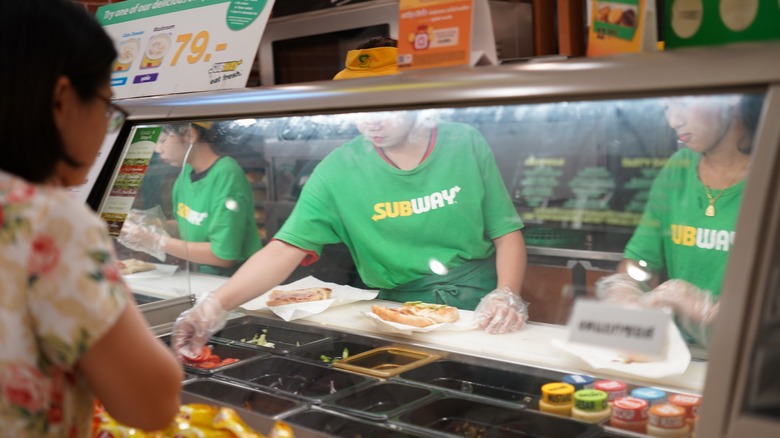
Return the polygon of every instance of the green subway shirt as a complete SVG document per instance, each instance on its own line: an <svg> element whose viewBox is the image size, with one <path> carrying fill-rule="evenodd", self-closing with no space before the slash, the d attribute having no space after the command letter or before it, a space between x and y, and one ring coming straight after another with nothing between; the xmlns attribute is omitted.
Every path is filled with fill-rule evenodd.
<svg viewBox="0 0 780 438"><path fill-rule="evenodd" d="M275 238L319 255L324 245L344 242L349 249L363 281L371 287L391 289L432 274L432 266L440 264L447 268L457 267L467 261L486 258L496 252L492 240L523 227L506 189L489 146L481 134L471 126L458 123L440 123L437 128L435 145L429 157L413 170L402 170L394 167L382 159L371 143L360 136L335 150L318 165L305 185L295 209Z"/></svg>
<svg viewBox="0 0 780 438"><path fill-rule="evenodd" d="M686 148L678 151L670 158L653 183L643 217L623 253L626 258L646 261L649 268L655 271L665 270L671 279L682 279L710 292L717 298L720 294L721 286L730 250L734 242L736 221L739 213L744 185L742 181L727 189L715 202L715 217L709 217L704 214L709 204L705 187L698 177L697 171L700 155ZM721 191L710 190L712 197L718 196Z"/></svg>
<svg viewBox="0 0 780 438"><path fill-rule="evenodd" d="M182 239L191 242L210 242L212 252L219 258L238 262L231 268L222 268L205 265L199 265L199 272L218 275L231 275L241 263L261 248L262 244L256 226L254 216L254 203L251 188L243 171L237 162L231 157L221 157L212 166L204 177L196 181L191 180L192 168L189 164L185 165L184 171L176 180L173 190L173 207Z"/></svg>

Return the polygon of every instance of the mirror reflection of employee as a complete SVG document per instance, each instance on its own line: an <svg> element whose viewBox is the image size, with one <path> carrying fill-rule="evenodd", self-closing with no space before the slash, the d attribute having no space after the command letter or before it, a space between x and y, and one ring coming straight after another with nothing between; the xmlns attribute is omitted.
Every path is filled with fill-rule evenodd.
<svg viewBox="0 0 780 438"><path fill-rule="evenodd" d="M237 270L241 263L262 247L254 217L254 204L251 187L242 168L232 157L219 155L213 146L221 142L222 135L219 125L212 122L195 122L191 124L171 125L165 126L156 148L162 160L175 167L184 167L173 187L172 199L175 222L173 227L179 238L170 237L162 218L151 218L151 211L132 211L123 226L118 241L131 249L148 253L164 261L166 253L199 265L199 272L218 275L230 275Z"/></svg>
<svg viewBox="0 0 780 438"><path fill-rule="evenodd" d="M653 183L642 219L625 249L625 258L618 267L618 273L601 279L597 284L597 295L612 302L635 303L650 306L668 306L674 310L676 319L685 336L691 341L706 345L709 340L709 327L718 313L721 285L732 244L750 159L750 154L763 98L755 95L733 96L682 97L665 100L665 117L681 142L687 146L671 156ZM670 278L645 294L658 281L662 273Z"/></svg>

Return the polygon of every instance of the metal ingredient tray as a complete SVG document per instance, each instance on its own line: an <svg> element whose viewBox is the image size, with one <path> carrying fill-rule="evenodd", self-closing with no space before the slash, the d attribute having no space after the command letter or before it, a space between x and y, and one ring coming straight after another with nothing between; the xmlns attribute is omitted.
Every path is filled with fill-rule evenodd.
<svg viewBox="0 0 780 438"><path fill-rule="evenodd" d="M291 354L292 356L322 364L330 365L336 361L341 360L344 350L348 351L350 357L370 350L376 347L376 345L339 339L327 341L314 344L305 348L299 349ZM324 361L322 356L330 358L330 361Z"/></svg>
<svg viewBox="0 0 780 438"><path fill-rule="evenodd" d="M272 418L277 418L282 415L303 409L306 405L301 401L237 385L233 383L208 379L199 379L186 383L183 387L183 393L202 397L210 400L214 403L227 405L231 407L238 408Z"/></svg>
<svg viewBox="0 0 780 438"><path fill-rule="evenodd" d="M370 437L393 438L410 438L430 436L426 434L397 428L393 429L379 423L372 423L362 420L347 417L341 414L317 409L313 409L293 414L283 419L293 425L310 429L329 436L344 437L361 437L366 438Z"/></svg>
<svg viewBox="0 0 780 438"><path fill-rule="evenodd" d="M434 432L440 436L494 437L543 438L588 438L599 437L605 430L600 426L524 409L516 409L464 398L446 397L432 400L392 420L392 423L402 428L418 428L429 433Z"/></svg>
<svg viewBox="0 0 780 438"><path fill-rule="evenodd" d="M388 378L421 366L436 360L441 356L425 352L399 347L382 347L367 351L340 361L333 364L333 367L368 375L383 378Z"/></svg>
<svg viewBox="0 0 780 438"><path fill-rule="evenodd" d="M357 416L379 421L385 421L435 396L439 393L427 388L395 382L380 382L380 383L338 396L330 398L323 403L325 407Z"/></svg>
<svg viewBox="0 0 780 438"><path fill-rule="evenodd" d="M256 349L245 348L235 345L229 345L213 339L207 344L212 349L212 353L218 355L221 359L232 358L239 359L239 361L234 363L218 367L210 368L203 368L189 365L185 362L184 368L188 373L196 375L210 375L220 371L232 368L246 362L259 358L268 356L270 355ZM170 335L159 338L170 347Z"/></svg>
<svg viewBox="0 0 780 438"><path fill-rule="evenodd" d="M418 368L401 374L399 379L435 386L446 390L455 392L458 396L465 395L510 403L519 407L538 409L538 404L541 394L541 386L552 381L560 380L561 377L533 375L526 373L509 371L447 360L433 362Z"/></svg>
<svg viewBox="0 0 780 438"><path fill-rule="evenodd" d="M282 393L307 400L316 403L331 395L347 389L355 389L360 386L375 382L375 379L326 367L282 357L270 357L253 361L244 365L237 366L216 375L253 386L265 388L275 393Z"/></svg>
<svg viewBox="0 0 780 438"><path fill-rule="evenodd" d="M287 327L268 324L259 318L251 316L245 316L229 321L225 328L215 334L214 337L230 344L237 344L244 347L253 348L275 354L286 354L306 346L329 339L327 335ZM267 342L273 343L274 347L261 346L241 341L242 339L249 340L255 336L265 333Z"/></svg>

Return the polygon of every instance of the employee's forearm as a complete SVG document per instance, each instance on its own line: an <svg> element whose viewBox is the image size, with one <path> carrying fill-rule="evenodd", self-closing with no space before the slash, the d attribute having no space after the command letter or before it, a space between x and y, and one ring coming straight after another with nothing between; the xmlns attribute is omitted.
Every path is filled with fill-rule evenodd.
<svg viewBox="0 0 780 438"><path fill-rule="evenodd" d="M179 258L187 260L194 263L214 266L227 268L233 265L236 261L222 259L216 256L211 249L211 244L208 242L187 242L181 239L169 238L166 243L165 248L166 253Z"/></svg>
<svg viewBox="0 0 780 438"><path fill-rule="evenodd" d="M248 301L266 292L273 287L284 282L305 257L306 253L297 248L278 241L273 240L244 263L240 269L232 276L230 280L217 291L216 295L224 309L231 310Z"/></svg>
<svg viewBox="0 0 780 438"><path fill-rule="evenodd" d="M527 261L526 247L522 234L519 230L514 232L509 233L494 240L496 251L497 288L507 288L511 290L515 293L520 294L525 272Z"/></svg>

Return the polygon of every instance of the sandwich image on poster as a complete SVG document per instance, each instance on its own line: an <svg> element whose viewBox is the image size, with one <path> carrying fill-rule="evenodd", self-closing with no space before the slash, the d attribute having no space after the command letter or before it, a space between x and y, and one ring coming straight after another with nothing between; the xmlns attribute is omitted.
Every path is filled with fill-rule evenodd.
<svg viewBox="0 0 780 438"><path fill-rule="evenodd" d="M117 48L118 54L117 58L114 63L112 70L114 72L121 72L128 71L139 53L141 48L141 43L139 38L130 38L120 42Z"/></svg>
<svg viewBox="0 0 780 438"><path fill-rule="evenodd" d="M159 33L154 35L149 39L141 64L141 69L146 69L155 68L160 66L166 54L169 50L172 44L172 36L168 33Z"/></svg>

